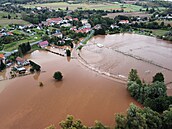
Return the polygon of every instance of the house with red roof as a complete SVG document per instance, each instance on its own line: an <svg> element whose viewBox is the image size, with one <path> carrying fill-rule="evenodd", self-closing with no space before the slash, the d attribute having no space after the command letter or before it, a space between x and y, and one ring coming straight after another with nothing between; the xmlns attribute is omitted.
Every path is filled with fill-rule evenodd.
<svg viewBox="0 0 172 129"><path fill-rule="evenodd" d="M122 20L118 23L121 24L129 24L129 20Z"/></svg>
<svg viewBox="0 0 172 129"><path fill-rule="evenodd" d="M0 54L0 60L3 60L4 58L4 54Z"/></svg>
<svg viewBox="0 0 172 129"><path fill-rule="evenodd" d="M79 21L79 19L77 18L73 18L73 21Z"/></svg>
<svg viewBox="0 0 172 129"><path fill-rule="evenodd" d="M39 47L44 48L48 46L49 42L47 41L43 41L38 43Z"/></svg>
<svg viewBox="0 0 172 129"><path fill-rule="evenodd" d="M49 24L48 25L56 24L60 24L63 20L63 19L59 17L60 18L50 18L45 21Z"/></svg>
<svg viewBox="0 0 172 129"><path fill-rule="evenodd" d="M65 16L64 19L67 20L72 21L74 19L70 16Z"/></svg>
<svg viewBox="0 0 172 129"><path fill-rule="evenodd" d="M18 57L16 58L16 62L18 65L22 65L26 60L20 57Z"/></svg>

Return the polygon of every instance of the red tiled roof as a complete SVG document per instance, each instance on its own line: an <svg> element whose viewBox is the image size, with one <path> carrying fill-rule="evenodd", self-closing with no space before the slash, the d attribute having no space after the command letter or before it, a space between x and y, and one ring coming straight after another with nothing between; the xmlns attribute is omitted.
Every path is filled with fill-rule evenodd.
<svg viewBox="0 0 172 129"><path fill-rule="evenodd" d="M78 21L79 21L78 18L73 18L73 20Z"/></svg>
<svg viewBox="0 0 172 129"><path fill-rule="evenodd" d="M39 45L42 46L47 46L48 45L48 41L42 41L44 42L39 42Z"/></svg>
<svg viewBox="0 0 172 129"><path fill-rule="evenodd" d="M4 58L4 54L0 54L0 58Z"/></svg>
<svg viewBox="0 0 172 129"><path fill-rule="evenodd" d="M64 19L69 19L69 20L73 18L70 16L65 16Z"/></svg>
<svg viewBox="0 0 172 129"><path fill-rule="evenodd" d="M62 18L58 17L60 18L53 18L47 19L47 22L58 22L62 20Z"/></svg>
<svg viewBox="0 0 172 129"><path fill-rule="evenodd" d="M7 32L8 35L13 35L13 33L11 32Z"/></svg>
<svg viewBox="0 0 172 129"><path fill-rule="evenodd" d="M25 62L25 59L21 58L22 57L18 57L17 56L16 61L23 63Z"/></svg>

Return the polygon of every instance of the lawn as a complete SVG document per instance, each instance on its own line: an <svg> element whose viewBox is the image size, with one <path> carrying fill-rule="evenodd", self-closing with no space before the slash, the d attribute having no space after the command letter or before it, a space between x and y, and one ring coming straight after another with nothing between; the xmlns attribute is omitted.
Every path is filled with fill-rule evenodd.
<svg viewBox="0 0 172 129"><path fill-rule="evenodd" d="M20 44L30 42L30 43L38 41L42 38L39 37L35 38L37 36L33 36L29 37L26 39L14 42L7 44L4 45L4 49L2 50L6 51L10 51L14 50L18 48L18 44L19 46Z"/></svg>
<svg viewBox="0 0 172 129"><path fill-rule="evenodd" d="M152 33L157 36L158 34L158 36L162 36L169 31L165 30L155 29L153 30L152 28Z"/></svg>
<svg viewBox="0 0 172 129"><path fill-rule="evenodd" d="M142 7L140 6L128 4L114 3L115 4L111 3L107 3L89 4L81 3L83 4L70 4L63 2L58 2L54 3L51 3L37 4L28 5L30 4L25 5L21 5L27 8L30 7L30 8L39 7L46 7L54 9L62 8L60 9L66 9L67 6L70 10L73 10L78 8L87 9L105 10L118 10L116 9L120 10L122 8L126 11L128 12L133 11L139 11Z"/></svg>

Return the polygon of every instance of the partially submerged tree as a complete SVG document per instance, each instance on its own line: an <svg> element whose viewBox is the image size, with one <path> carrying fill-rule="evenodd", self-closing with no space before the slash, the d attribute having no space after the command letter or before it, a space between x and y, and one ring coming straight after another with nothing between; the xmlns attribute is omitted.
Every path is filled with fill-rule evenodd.
<svg viewBox="0 0 172 129"><path fill-rule="evenodd" d="M156 73L156 74L153 78L153 82L159 81L160 82L164 82L164 77L162 73L160 72L161 73Z"/></svg>
<svg viewBox="0 0 172 129"><path fill-rule="evenodd" d="M53 78L59 81L62 80L63 77L61 72L60 71L56 71L58 72L55 72L53 77L55 77Z"/></svg>

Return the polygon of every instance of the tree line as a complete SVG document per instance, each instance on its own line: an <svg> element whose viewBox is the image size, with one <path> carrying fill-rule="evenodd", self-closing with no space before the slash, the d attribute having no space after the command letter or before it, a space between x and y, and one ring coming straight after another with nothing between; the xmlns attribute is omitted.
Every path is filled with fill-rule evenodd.
<svg viewBox="0 0 172 129"><path fill-rule="evenodd" d="M172 98L171 96L167 96L167 90L164 81L164 77L162 73L158 73L154 76L151 84L146 84L146 83L141 81L137 73L137 70L133 69L132 69L129 74L128 81L128 85L127 83L128 89L128 90L131 96L135 98L138 102L142 103L145 107L149 107L153 110L159 112L163 112L163 111L168 109L170 104L172 104Z"/></svg>

